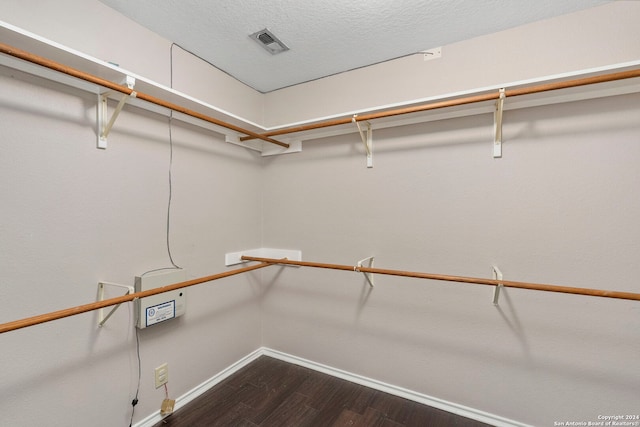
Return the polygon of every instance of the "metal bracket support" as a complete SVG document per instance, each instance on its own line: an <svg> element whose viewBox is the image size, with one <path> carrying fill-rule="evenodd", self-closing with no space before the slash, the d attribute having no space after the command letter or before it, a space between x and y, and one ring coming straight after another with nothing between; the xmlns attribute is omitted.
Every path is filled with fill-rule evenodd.
<svg viewBox="0 0 640 427"><path fill-rule="evenodd" d="M360 123L357 119L357 113L352 118L352 122L356 124L358 130L366 151L367 159L367 168L373 168L373 156L372 133L371 125L369 122L365 122L367 127L365 135L365 133L360 125Z"/></svg>
<svg viewBox="0 0 640 427"><path fill-rule="evenodd" d="M108 93L98 94L98 139L97 148L102 149L107 149L107 137L119 114L128 100L137 96L136 92L132 91L131 93L122 97L111 117L112 118L108 118ZM129 89L133 89L135 82L135 78L127 75L124 83Z"/></svg>
<svg viewBox="0 0 640 427"><path fill-rule="evenodd" d="M494 114L494 131L493 158L502 158L502 131L503 113L505 96L505 88L501 88L499 92L500 96L496 103L496 108Z"/></svg>
<svg viewBox="0 0 640 427"><path fill-rule="evenodd" d="M503 285L502 284L498 284L494 289L493 299L493 303L494 305L498 305L500 292L503 287ZM493 278L495 280L501 280L503 279L503 275L499 268L495 266L492 266Z"/></svg>
<svg viewBox="0 0 640 427"><path fill-rule="evenodd" d="M104 301L104 286L111 286L123 288L127 289L127 292L123 295L128 295L134 293L135 291L133 286L124 285L108 282L98 282L98 301ZM108 314L104 315L104 308L98 309L98 327L102 327L111 316L119 307L122 304L117 304L110 310Z"/></svg>
<svg viewBox="0 0 640 427"><path fill-rule="evenodd" d="M368 260L369 261L368 266L369 268L373 268L374 264L374 256L372 256L363 259L357 262L357 266L353 268L355 272L361 272L360 269L361 268L363 263ZM374 282L373 274L371 273L366 272L362 272L364 275L369 284L373 289L374 285L375 287Z"/></svg>

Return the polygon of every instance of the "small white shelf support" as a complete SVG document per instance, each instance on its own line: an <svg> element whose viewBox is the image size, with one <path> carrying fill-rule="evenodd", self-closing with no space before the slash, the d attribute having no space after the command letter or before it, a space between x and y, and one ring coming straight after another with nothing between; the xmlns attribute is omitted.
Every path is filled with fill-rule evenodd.
<svg viewBox="0 0 640 427"><path fill-rule="evenodd" d="M496 106L494 114L494 131L493 158L502 158L502 127L504 106L505 94L505 88L501 88L499 91L500 95L499 99L496 102Z"/></svg>
<svg viewBox="0 0 640 427"><path fill-rule="evenodd" d="M365 121L367 127L365 132L362 128L359 121L357 119L357 114L355 114L352 119L352 122L356 124L359 133L365 148L367 159L367 168L373 168L373 152L372 131L371 124L367 121Z"/></svg>
<svg viewBox="0 0 640 427"><path fill-rule="evenodd" d="M112 114L111 118L108 117L108 99L109 93L103 93L98 95L98 137L97 148L102 149L106 149L108 135L121 111L128 100L136 97L136 93L134 90L131 94L122 96L116 108ZM136 79L130 76L126 76L124 83L129 89L133 89Z"/></svg>
<svg viewBox="0 0 640 427"><path fill-rule="evenodd" d="M289 139L280 140L289 144L289 148L282 147L266 142L258 140L251 140L241 141L241 134L221 131L225 136L225 141L228 143L243 147L255 151L260 152L263 157L300 152L302 151L302 140L298 139L288 140Z"/></svg>
<svg viewBox="0 0 640 427"><path fill-rule="evenodd" d="M296 261L302 261L302 254L301 250L289 249L267 248L258 248L254 249L250 249L236 252L230 252L225 254L225 265L229 266L249 262L242 260L242 256L250 256L262 258L285 259Z"/></svg>
<svg viewBox="0 0 640 427"><path fill-rule="evenodd" d="M431 49L422 51L420 52L421 54L422 52L424 61L429 61L435 59L441 58L442 54L442 47L438 47Z"/></svg>
<svg viewBox="0 0 640 427"><path fill-rule="evenodd" d="M302 150L302 139L286 139L280 138L281 141L289 144L289 148L281 147L264 141L260 141L262 147L261 152L263 157L301 152Z"/></svg>
<svg viewBox="0 0 640 427"><path fill-rule="evenodd" d="M498 305L500 292L503 286L502 284L498 284L494 289L493 298L493 303L494 305ZM495 266L492 266L493 278L495 280L501 280L503 279L503 275L499 268Z"/></svg>
<svg viewBox="0 0 640 427"><path fill-rule="evenodd" d="M368 266L366 267L373 268L374 266L374 256L372 256L363 259L357 262L357 266L353 268L355 272L361 272L360 269L365 261L368 261ZM364 272L362 272L364 275L369 284L372 289L375 285L374 282L374 278L372 273Z"/></svg>
<svg viewBox="0 0 640 427"><path fill-rule="evenodd" d="M134 293L135 291L133 286L124 285L108 282L98 282L98 301L104 301L104 290L105 286L110 286L122 288L127 289L127 292L123 295L128 295ZM115 311L119 308L121 304L117 304L110 310L108 314L104 315L104 308L98 309L98 327L102 327Z"/></svg>
<svg viewBox="0 0 640 427"><path fill-rule="evenodd" d="M246 148L255 151L262 152L262 141L256 140L250 140L244 142L240 140L240 134L236 133L224 132L225 138L225 142Z"/></svg>

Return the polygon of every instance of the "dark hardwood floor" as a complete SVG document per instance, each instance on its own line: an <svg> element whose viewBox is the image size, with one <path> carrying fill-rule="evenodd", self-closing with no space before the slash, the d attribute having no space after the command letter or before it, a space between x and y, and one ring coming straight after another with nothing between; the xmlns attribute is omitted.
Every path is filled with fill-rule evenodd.
<svg viewBox="0 0 640 427"><path fill-rule="evenodd" d="M262 356L162 421L155 427L191 427L208 426L258 427L275 426L281 427L294 426L354 426L358 427L445 426L479 427L488 425L378 391L299 366L268 357Z"/></svg>

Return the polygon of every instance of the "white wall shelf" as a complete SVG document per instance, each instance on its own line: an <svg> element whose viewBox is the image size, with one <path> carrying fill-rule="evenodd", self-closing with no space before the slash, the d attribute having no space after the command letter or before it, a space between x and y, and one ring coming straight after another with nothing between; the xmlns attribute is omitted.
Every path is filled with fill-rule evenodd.
<svg viewBox="0 0 640 427"><path fill-rule="evenodd" d="M257 133L263 133L266 129L250 121L205 102L107 62L97 59L14 26L0 21L0 40L5 44L56 62L117 84L134 79L136 92L144 93L191 110ZM6 54L0 54L0 65L21 71L104 97L119 102L123 96L99 85L64 74ZM295 143L288 149L266 147L271 144L258 140L241 142L239 137L245 134L177 112L173 112L173 119L193 124L212 131L224 136L226 141L260 152L265 151L265 155L269 155L300 151L300 145ZM168 117L171 110L131 96L127 104ZM286 140L293 138L282 138Z"/></svg>
<svg viewBox="0 0 640 427"><path fill-rule="evenodd" d="M237 114L227 111L121 68L116 65L94 58L11 25L0 21L0 39L4 43L115 83L135 79L136 90L257 133L261 133L328 120L338 117L352 116L469 96L498 90L502 88L513 89L537 84L548 83L634 69L640 66L640 60L591 69L480 88L469 91L452 93L395 104L375 107L368 109L341 113L328 117L322 117L302 122L285 124L276 128L268 128L244 118ZM504 102L504 111L640 92L640 77L508 98ZM352 124L342 125L278 136L278 140L292 145L288 150L259 140L240 141L243 134L189 116L175 111L172 118L205 128L225 136L225 141L270 155L302 151L301 141L358 132ZM494 100L376 119L371 124L372 130L473 115L494 113L495 107ZM0 65L19 70L86 91L106 96L119 102L123 96L117 93L112 95L103 87L0 53ZM131 97L127 104L167 116L171 113L169 109Z"/></svg>

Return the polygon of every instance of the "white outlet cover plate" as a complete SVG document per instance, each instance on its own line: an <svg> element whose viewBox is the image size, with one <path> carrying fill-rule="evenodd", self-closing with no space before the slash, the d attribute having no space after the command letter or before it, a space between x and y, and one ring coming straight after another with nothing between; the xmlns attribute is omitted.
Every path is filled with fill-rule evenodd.
<svg viewBox="0 0 640 427"><path fill-rule="evenodd" d="M254 249L228 253L225 254L225 265L228 266L248 262L241 259L242 256L251 256L255 257L279 259L286 258L289 260L301 261L302 257L301 250L266 248L257 248L259 249Z"/></svg>
<svg viewBox="0 0 640 427"><path fill-rule="evenodd" d="M439 47L431 49L423 51L422 50L424 61L427 61L439 58L442 56L442 47Z"/></svg>
<svg viewBox="0 0 640 427"><path fill-rule="evenodd" d="M165 363L155 368L155 385L156 389L160 387L168 382L168 365L169 364Z"/></svg>

